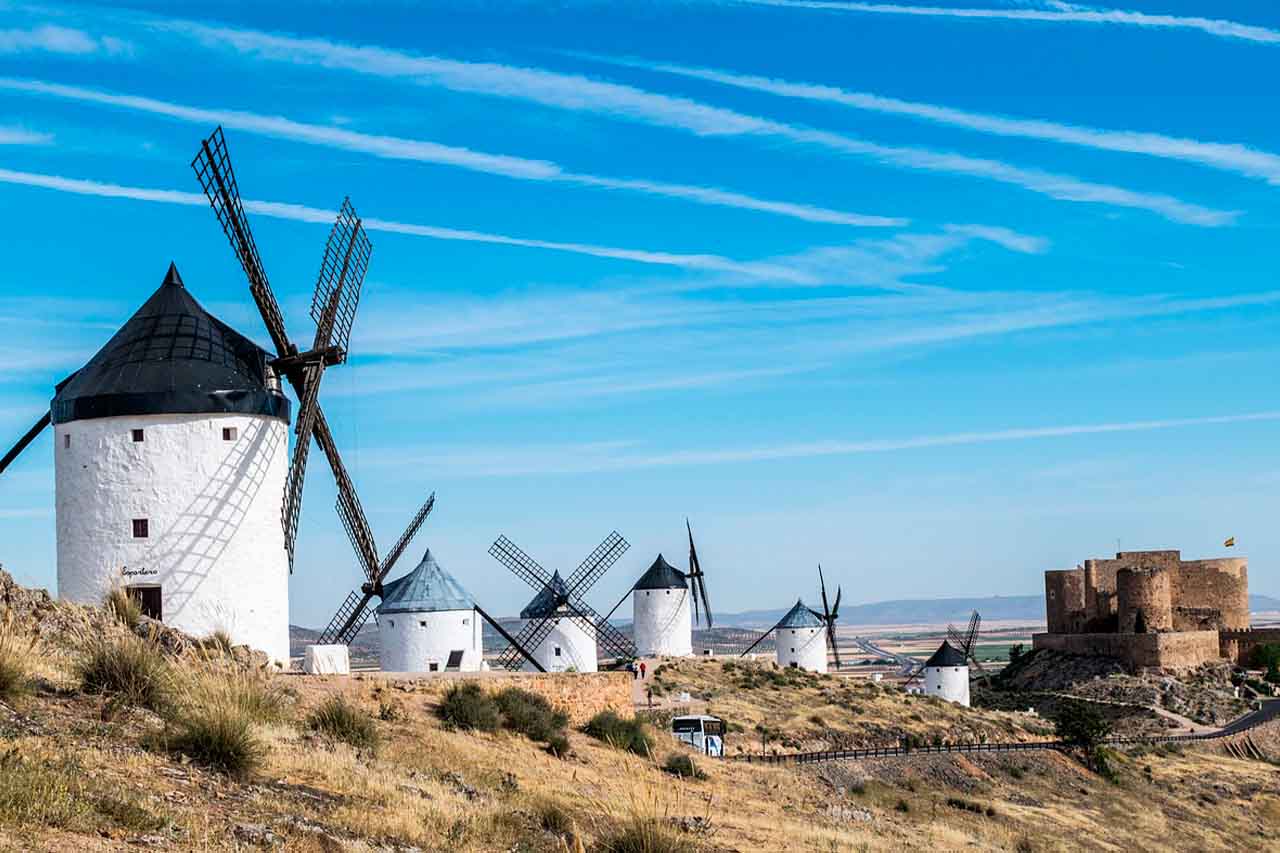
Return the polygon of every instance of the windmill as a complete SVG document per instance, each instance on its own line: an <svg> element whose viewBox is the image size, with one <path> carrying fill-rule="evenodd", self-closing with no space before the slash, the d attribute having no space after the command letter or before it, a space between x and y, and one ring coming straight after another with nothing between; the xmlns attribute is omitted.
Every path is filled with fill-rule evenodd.
<svg viewBox="0 0 1280 853"><path fill-rule="evenodd" d="M689 569L687 576L690 586L690 594L693 600L694 617L692 622L696 625L699 620L699 601L701 601L706 629L713 628L713 617L706 590L706 579L697 555L688 518L685 518L689 544Z"/></svg>
<svg viewBox="0 0 1280 853"><path fill-rule="evenodd" d="M337 511L367 579L361 591L349 594L325 632L325 641L349 642L366 617L369 600L380 593L380 584L414 537L434 505L434 494L428 498L385 559L379 560L375 539L317 397L325 369L347 362L350 336L372 247L361 221L349 199L344 199L326 244L309 312L316 329L309 349L303 350L288 337L283 315L269 283L245 213L221 126L205 139L191 165L247 277L249 287L277 354L270 366L291 384L299 401L294 444L281 511L289 564L292 572L307 461L313 436L324 452L337 483Z"/></svg>
<svg viewBox="0 0 1280 853"><path fill-rule="evenodd" d="M835 630L841 593L838 587L835 608L828 607L824 578L819 566L823 611L819 612L807 607L801 599L772 627L763 633L740 654L743 658L772 633L777 632L775 648L778 665L786 667L790 666L825 674L828 668L827 651L831 650L835 655L836 667L840 668L840 661L835 639Z"/></svg>
<svg viewBox="0 0 1280 853"><path fill-rule="evenodd" d="M507 636L509 645L497 659L497 664L512 671L521 667L523 659L532 661L538 669L545 669L546 663L536 661L538 651L563 619L571 623L594 645L598 644L616 659L631 659L634 655L634 647L630 641L581 598L628 549L630 545L614 530L582 562L567 579L548 572L504 535L500 535L489 550L490 554L536 591L535 598L521 615L527 615L526 624L515 638ZM594 654L589 663L594 668Z"/></svg>
<svg viewBox="0 0 1280 853"><path fill-rule="evenodd" d="M949 641L981 675L985 681L989 681L989 675L976 656L976 642L979 634L981 623L981 616L975 609L971 614L967 629L963 634L953 625L948 625L947 632Z"/></svg>

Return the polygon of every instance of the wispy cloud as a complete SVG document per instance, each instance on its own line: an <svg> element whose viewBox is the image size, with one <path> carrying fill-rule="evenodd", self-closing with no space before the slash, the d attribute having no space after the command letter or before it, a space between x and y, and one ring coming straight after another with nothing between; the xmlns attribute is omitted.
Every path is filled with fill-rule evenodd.
<svg viewBox="0 0 1280 853"><path fill-rule="evenodd" d="M547 250L695 270L721 272L798 284L808 283L808 276L775 264L740 261L712 254L689 254L621 248L583 243L545 240L371 218L362 219L364 226L369 230L455 241L504 245ZM127 186L96 181L4 169L0 169L0 183L16 184L83 195L203 207L208 203L203 195L188 192ZM291 203L245 200L246 210L261 215L302 222L330 225L336 216L334 211Z"/></svg>
<svg viewBox="0 0 1280 853"><path fill-rule="evenodd" d="M1280 155L1234 143L1209 142L1148 132L1101 129L1036 119L1027 119L971 112L933 104L898 99L865 92L853 92L827 85L786 81L772 78L676 64L585 54L579 54L600 62L662 72L785 97L833 103L861 110L903 116L1000 136L1035 139L1115 152L1140 154L1188 162L1265 180L1272 184L1280 184Z"/></svg>
<svg viewBox="0 0 1280 853"><path fill-rule="evenodd" d="M53 135L46 133L40 133L20 127L10 126L0 126L0 145L40 145L47 144L53 141Z"/></svg>
<svg viewBox="0 0 1280 853"><path fill-rule="evenodd" d="M574 173L551 161L494 154L422 140L363 133L336 126L299 122L284 117L227 109L206 109L139 96L110 93L87 88L33 80L0 78L0 89L136 111L203 125L219 124L231 129L398 160L436 164L523 180L562 183L666 197L710 205L757 211L809 221L851 226L874 227L904 226L905 218L862 214L803 204L764 199L719 188Z"/></svg>
<svg viewBox="0 0 1280 853"><path fill-rule="evenodd" d="M1065 3L1047 3L1048 8L1010 8L1006 9L923 6L887 3L843 2L836 0L732 0L742 4L802 9L810 9L859 13L971 19L990 19L1058 23L1077 23L1122 25L1147 28L1196 30L1215 36L1268 44L1280 44L1280 30L1227 20L1193 16L1183 16L1111 9L1102 9Z"/></svg>
<svg viewBox="0 0 1280 853"><path fill-rule="evenodd" d="M265 59L350 71L472 93L519 99L558 109L592 112L708 136L760 136L867 158L899 168L962 175L1009 184L1060 200L1095 203L1148 211L1177 222L1206 226L1230 225L1237 213L1208 208L1162 194L1142 192L993 160L922 148L884 145L846 135L785 123L713 106L687 98L650 92L631 86L597 80L582 75L490 63L477 63L411 54L382 47L349 45L316 38L297 38L249 30L214 27L183 21L156 22L158 29L187 35L209 45L227 47L243 54Z"/></svg>
<svg viewBox="0 0 1280 853"><path fill-rule="evenodd" d="M365 464L402 466L409 463L423 466L444 476L461 477L508 476L535 474L568 474L641 469L777 461L931 449L1080 436L1118 434L1280 421L1280 410L1204 417L1052 426L938 434L884 439L852 440L837 439L813 442L769 444L737 448L708 448L646 452L638 441L600 442L540 447L464 447L420 449L397 447L394 454L365 454Z"/></svg>
<svg viewBox="0 0 1280 853"><path fill-rule="evenodd" d="M133 51L132 43L112 36L95 36L83 30L53 25L43 25L28 29L0 29L0 55L39 52L76 56L104 55L111 56L130 55Z"/></svg>

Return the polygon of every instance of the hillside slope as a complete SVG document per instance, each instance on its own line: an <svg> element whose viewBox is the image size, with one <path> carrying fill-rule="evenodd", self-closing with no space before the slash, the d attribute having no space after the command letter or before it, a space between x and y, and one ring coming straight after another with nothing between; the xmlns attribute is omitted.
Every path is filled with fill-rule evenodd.
<svg viewBox="0 0 1280 853"><path fill-rule="evenodd" d="M578 835L587 850L604 850L630 827L657 826L674 845L653 850L721 851L961 849L972 850L1261 849L1280 820L1280 783L1273 765L1227 757L1215 748L1139 752L1116 758L1117 782L1108 782L1059 753L966 757L914 757L904 760L787 767L698 759L706 780L675 779L660 768L680 747L660 735L652 759L620 751L573 730L569 734L570 754L562 760L520 734L451 732L437 719L437 692L416 681L389 681L377 676L321 679L295 675L252 676L286 692L277 720L253 725L250 736L264 748L261 766L239 780L169 749L165 717L112 696L86 693L76 671L87 637L72 638L65 625L87 625L109 641L129 634L104 614L45 602L21 630L39 632L32 691L0 701L0 849L52 851L281 849L305 851L558 851L565 836ZM798 746L826 740L828 728L867 742L908 732L924 737L1026 740L1045 726L1027 715L961 709L880 686L688 659L661 670L663 690L703 693L735 726L729 745L736 751L755 748L757 722ZM369 713L381 742L377 749L356 749L311 730L307 714L336 694ZM178 677L225 665L196 654L170 658ZM1255 735L1274 758L1280 755L1274 732Z"/></svg>

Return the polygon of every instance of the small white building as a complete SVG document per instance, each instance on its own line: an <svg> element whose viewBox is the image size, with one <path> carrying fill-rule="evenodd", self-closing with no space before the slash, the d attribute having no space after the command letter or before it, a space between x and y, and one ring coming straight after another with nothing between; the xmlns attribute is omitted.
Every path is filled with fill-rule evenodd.
<svg viewBox="0 0 1280 853"><path fill-rule="evenodd" d="M547 672L597 672L597 641L594 629L587 618L574 615L567 604L568 591L559 573L555 572L548 583L519 614L523 620L544 619L551 622L550 629L538 645L528 651ZM537 671L526 661L524 671Z"/></svg>
<svg viewBox="0 0 1280 853"><path fill-rule="evenodd" d="M382 603L375 610L380 640L380 668L386 672L472 672L482 670L483 656L482 623L475 610L474 600L458 581L440 566L428 548L420 563L409 573L383 585Z"/></svg>
<svg viewBox="0 0 1280 853"><path fill-rule="evenodd" d="M692 656L692 621L689 585L685 573L667 563L661 553L633 587L633 631L638 657Z"/></svg>
<svg viewBox="0 0 1280 853"><path fill-rule="evenodd" d="M780 667L795 667L822 674L828 671L826 625L818 615L799 600L775 627L776 658Z"/></svg>
<svg viewBox="0 0 1280 853"><path fill-rule="evenodd" d="M969 670L965 655L954 647L946 640L926 662L923 670L924 694L940 697L948 701L970 707L970 685Z"/></svg>
<svg viewBox="0 0 1280 853"><path fill-rule="evenodd" d="M98 605L111 588L124 588L139 601L145 614L197 637L224 630L235 644L246 644L285 664L289 659L288 563L280 514L288 468L290 407L264 350L208 313L189 293L172 263L161 286L86 365L58 385L51 405L54 445L58 596L64 601Z"/></svg>

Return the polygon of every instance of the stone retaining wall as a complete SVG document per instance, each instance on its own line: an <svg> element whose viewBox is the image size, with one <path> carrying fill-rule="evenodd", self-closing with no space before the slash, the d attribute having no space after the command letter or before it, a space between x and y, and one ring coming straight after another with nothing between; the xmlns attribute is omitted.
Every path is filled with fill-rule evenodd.
<svg viewBox="0 0 1280 853"><path fill-rule="evenodd" d="M1101 655L1119 659L1132 669L1148 668L1181 669L1195 668L1205 663L1218 660L1220 656L1218 631L1189 631L1183 632L1134 634L1104 633L1064 634L1041 633L1033 635L1033 648L1053 650L1082 655Z"/></svg>

